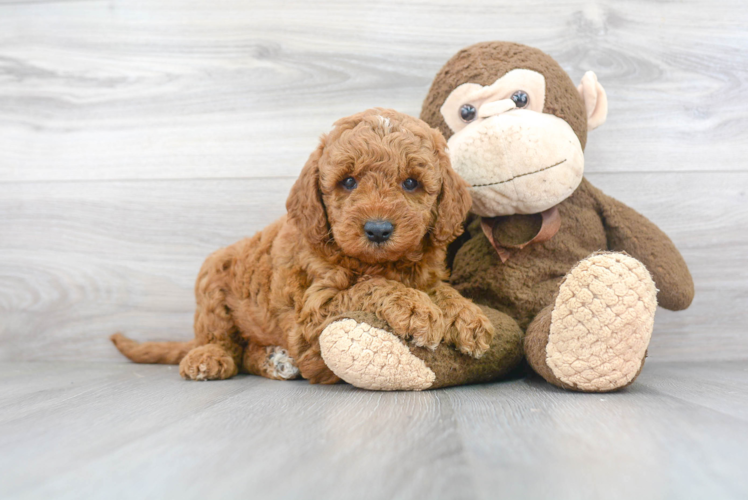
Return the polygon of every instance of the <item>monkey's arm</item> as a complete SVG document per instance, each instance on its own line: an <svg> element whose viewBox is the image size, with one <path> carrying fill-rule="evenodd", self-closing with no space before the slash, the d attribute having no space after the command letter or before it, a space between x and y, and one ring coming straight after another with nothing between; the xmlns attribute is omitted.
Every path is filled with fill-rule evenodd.
<svg viewBox="0 0 748 500"><path fill-rule="evenodd" d="M612 251L624 251L643 263L650 272L658 290L657 298L658 304L667 309L675 311L686 309L692 302L694 295L694 284L687 266L680 253L667 235L648 219L631 208L595 188L594 191L599 204L599 208L606 232L608 249Z"/></svg>

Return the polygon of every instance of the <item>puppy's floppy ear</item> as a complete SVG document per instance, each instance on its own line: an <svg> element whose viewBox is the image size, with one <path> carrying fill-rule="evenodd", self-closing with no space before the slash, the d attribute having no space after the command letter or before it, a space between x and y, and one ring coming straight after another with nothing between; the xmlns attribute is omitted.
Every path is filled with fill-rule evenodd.
<svg viewBox="0 0 748 500"><path fill-rule="evenodd" d="M434 243L442 245L448 244L463 233L463 223L471 206L472 202L468 189L468 184L452 169L450 160L447 151L447 142L439 131L433 130L433 140L435 147L442 178L442 184L441 191L438 197L436 211L436 218L432 232Z"/></svg>
<svg viewBox="0 0 748 500"><path fill-rule="evenodd" d="M311 245L316 246L324 245L330 239L330 229L319 183L319 162L325 147L327 137L323 136L318 147L310 156L302 170L300 175L290 191L286 204L288 219L296 225Z"/></svg>

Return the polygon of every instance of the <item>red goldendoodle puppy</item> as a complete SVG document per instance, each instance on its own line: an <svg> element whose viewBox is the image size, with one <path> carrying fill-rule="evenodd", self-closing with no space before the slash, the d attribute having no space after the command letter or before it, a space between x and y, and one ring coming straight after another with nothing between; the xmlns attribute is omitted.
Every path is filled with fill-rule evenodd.
<svg viewBox="0 0 748 500"><path fill-rule="evenodd" d="M451 168L443 136L422 121L391 110L373 109L339 120L306 163L287 200L288 214L254 236L211 254L202 267L196 285L195 339L189 342L150 342L139 344L117 333L111 338L122 353L135 362L180 364L180 375L191 380L229 379L240 370L274 379L293 379L299 374L313 383L334 383L338 380L321 359L318 336L336 315L352 310L373 312L388 323L396 334L433 348L443 340L476 357L486 352L495 330L480 309L446 284L445 254L447 245L462 232L462 223L471 204L466 185Z"/></svg>

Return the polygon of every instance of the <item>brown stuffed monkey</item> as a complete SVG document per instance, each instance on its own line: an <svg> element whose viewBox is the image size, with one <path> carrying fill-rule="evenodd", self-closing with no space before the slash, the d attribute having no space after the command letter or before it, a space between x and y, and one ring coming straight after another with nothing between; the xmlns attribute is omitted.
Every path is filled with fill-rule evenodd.
<svg viewBox="0 0 748 500"><path fill-rule="evenodd" d="M514 43L488 42L467 47L452 57L438 73L423 104L421 118L446 136L453 168L470 184L473 205L462 236L450 246L451 284L484 309L496 330L490 351L478 360L442 344L434 351L409 345L389 332L387 324L372 315L360 312L347 313L327 327L320 338L324 361L340 378L361 388L384 390L418 390L499 379L518 365L523 355L534 371L556 387L597 393L615 390L631 384L641 371L651 336L657 304L674 311L688 308L695 294L692 279L684 260L669 238L647 218L592 186L583 176L587 132L604 123L608 111L606 94L593 72L586 73L577 87L554 59L537 49Z"/></svg>

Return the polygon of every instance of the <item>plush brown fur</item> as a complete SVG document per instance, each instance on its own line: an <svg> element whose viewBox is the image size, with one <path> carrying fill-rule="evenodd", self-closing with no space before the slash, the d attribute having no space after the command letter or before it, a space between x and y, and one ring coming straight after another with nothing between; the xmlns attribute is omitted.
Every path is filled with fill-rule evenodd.
<svg viewBox="0 0 748 500"><path fill-rule="evenodd" d="M338 121L306 163L287 200L288 214L254 236L211 254L203 265L196 283L195 339L187 343L136 343L118 334L111 340L132 361L148 363L179 363L181 375L189 379L226 379L241 370L280 379L263 367L264 347L277 346L286 349L295 360L302 376L314 383L335 383L338 379L321 360L318 336L332 317L348 310L369 311L388 322L394 332L420 346L435 347L443 340L476 357L487 351L494 329L480 309L444 283L446 246L462 232L462 223L471 204L465 184L451 169L443 136L421 121L390 110L374 109ZM383 243L374 244L365 237L363 225L373 219L388 219L395 227L391 238ZM409 177L417 179L420 185L414 192L403 191L402 182ZM354 176L359 186L347 191L340 181Z"/></svg>
<svg viewBox="0 0 748 500"><path fill-rule="evenodd" d="M514 69L524 69L536 71L544 75L546 82L546 97L543 112L555 115L568 123L576 134L584 149L587 137L587 122L584 103L569 75L565 72L557 62L539 49L515 43L505 42L482 42L462 49L449 60L436 75L422 108L421 119L433 127L438 128L448 140L453 134L440 112L441 107L451 92L461 84L468 82L484 85L491 85L499 78Z"/></svg>
<svg viewBox="0 0 748 500"><path fill-rule="evenodd" d="M507 262L502 262L480 227L480 217L472 216L466 223L466 232L450 246L451 283L465 296L505 313L527 331L525 342L526 356L532 367L549 382L562 387L571 388L559 382L546 365L545 352L553 300L564 277L579 261L600 250L626 252L644 264L652 276L658 290L657 301L665 309L682 310L689 306L694 296L694 286L688 267L672 241L656 225L628 206L606 195L583 179L576 191L557 206L561 216L561 228L552 239L513 252ZM439 128L448 139L452 133L440 113L441 105L453 89L467 81L488 85L512 69L521 68L539 71L546 77L546 100L543 112L553 114L568 122L584 147L587 129L584 103L570 78L552 58L538 49L508 42L484 42L465 48L452 57L438 73L424 102L420 117L432 126ZM515 234L536 234L533 218L521 215L499 217L501 223L493 226L493 239L511 241Z"/></svg>
<svg viewBox="0 0 748 500"><path fill-rule="evenodd" d="M600 250L624 251L641 261L651 273L659 291L657 297L658 303L667 309L680 310L689 306L693 296L693 284L687 267L671 240L651 222L624 204L604 194L584 179L573 195L558 205L562 222L560 230L552 239L543 243L533 244L515 253L503 264L481 229L479 219L472 215L453 262L451 282L462 294L481 304L488 305L512 316L524 330L541 310L552 303L561 280L579 261Z"/></svg>

